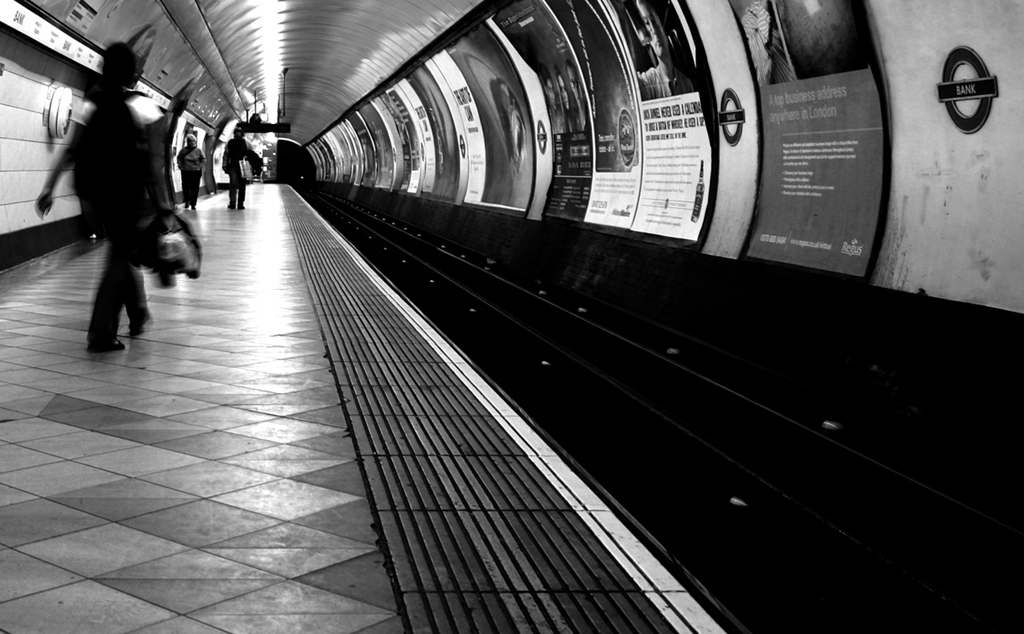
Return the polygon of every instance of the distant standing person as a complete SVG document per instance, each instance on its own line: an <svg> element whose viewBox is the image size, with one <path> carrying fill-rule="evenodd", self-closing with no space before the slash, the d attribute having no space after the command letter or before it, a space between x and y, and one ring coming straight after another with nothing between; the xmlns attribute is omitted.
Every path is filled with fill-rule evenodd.
<svg viewBox="0 0 1024 634"><path fill-rule="evenodd" d="M188 134L186 138L186 147L182 148L177 156L178 166L181 171L184 202L185 207L195 211L202 172L206 159L202 149L198 147L197 140L193 134Z"/></svg>
<svg viewBox="0 0 1024 634"><path fill-rule="evenodd" d="M244 205L246 188L246 180L242 174L240 162L247 160L247 154L251 149L248 142L245 138L243 130L236 127L233 134L233 138L228 142L224 152L222 166L224 170L229 176L230 180L229 187L229 209L236 209L245 209Z"/></svg>
<svg viewBox="0 0 1024 634"><path fill-rule="evenodd" d="M37 199L37 210L44 216L51 210L53 189L64 169L75 164L75 186L78 197L92 205L103 225L110 242L107 261L97 293L87 338L89 352L107 352L125 349L117 337L122 306L126 309L130 322L130 336L140 334L149 316L141 271L129 261L138 245L145 195L156 183L154 165L138 115L129 105L127 89L137 81L136 56L125 43L114 43L104 53L104 60L99 90L90 96L96 106L83 129L78 130L74 139L50 173Z"/></svg>

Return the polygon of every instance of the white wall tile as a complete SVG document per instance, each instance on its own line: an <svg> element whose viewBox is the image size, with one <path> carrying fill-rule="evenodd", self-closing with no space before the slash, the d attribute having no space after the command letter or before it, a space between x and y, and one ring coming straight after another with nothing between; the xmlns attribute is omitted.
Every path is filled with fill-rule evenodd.
<svg viewBox="0 0 1024 634"><path fill-rule="evenodd" d="M71 132L62 140L50 139L43 121L43 111L47 105L47 90L57 76L76 85L57 82L61 85L69 85L76 97L73 107L73 120L80 120L86 103L81 96L90 76L86 71L4 34L0 34L0 60L6 67L0 79L0 234L14 232L80 215L80 203L74 194L72 173L67 172L58 180L54 193L54 203L50 214L42 219L35 210L35 201L48 174L72 137Z"/></svg>
<svg viewBox="0 0 1024 634"><path fill-rule="evenodd" d="M0 138L8 138L46 142L50 141L47 130L43 123L41 111L35 112L7 106L0 106Z"/></svg>
<svg viewBox="0 0 1024 634"><path fill-rule="evenodd" d="M39 142L0 138L0 172L11 171L49 171L56 162L66 147L64 144L40 144Z"/></svg>
<svg viewBox="0 0 1024 634"><path fill-rule="evenodd" d="M10 230L12 232L28 229L53 220L48 216L45 220L40 218L35 209L34 201L7 205Z"/></svg>

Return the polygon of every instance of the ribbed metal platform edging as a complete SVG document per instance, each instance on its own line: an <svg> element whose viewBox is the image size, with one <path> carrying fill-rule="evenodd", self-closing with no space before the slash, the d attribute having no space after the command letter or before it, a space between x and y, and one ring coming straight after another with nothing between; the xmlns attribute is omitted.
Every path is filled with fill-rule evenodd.
<svg viewBox="0 0 1024 634"><path fill-rule="evenodd" d="M401 601L413 632L596 632L676 632L575 511L461 381L356 264L334 233L304 205L287 205L303 268L320 318L381 526L394 569Z"/></svg>

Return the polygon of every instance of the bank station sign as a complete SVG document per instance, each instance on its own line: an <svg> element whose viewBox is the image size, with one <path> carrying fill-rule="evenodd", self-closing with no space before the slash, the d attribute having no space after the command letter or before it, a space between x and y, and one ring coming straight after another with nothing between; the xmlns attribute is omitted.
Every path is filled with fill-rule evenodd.
<svg viewBox="0 0 1024 634"><path fill-rule="evenodd" d="M949 115L959 130L966 134L972 134L983 127L990 113L993 99L998 96L998 87L996 77L990 75L986 66L978 54L968 47L958 47L949 53L943 69L942 81L938 86L939 101L945 104ZM955 80L958 71L973 75L974 78Z"/></svg>

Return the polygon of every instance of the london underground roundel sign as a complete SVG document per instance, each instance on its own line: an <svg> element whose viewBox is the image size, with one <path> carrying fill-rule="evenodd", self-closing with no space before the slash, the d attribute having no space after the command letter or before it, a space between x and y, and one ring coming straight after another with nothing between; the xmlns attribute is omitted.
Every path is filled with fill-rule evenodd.
<svg viewBox="0 0 1024 634"><path fill-rule="evenodd" d="M998 86L996 77L990 75L986 66L978 54L971 48L962 46L952 50L947 58L943 68L942 81L938 86L939 101L945 104L949 115L959 130L966 134L972 134L983 127L991 111L992 100L998 96Z"/></svg>

